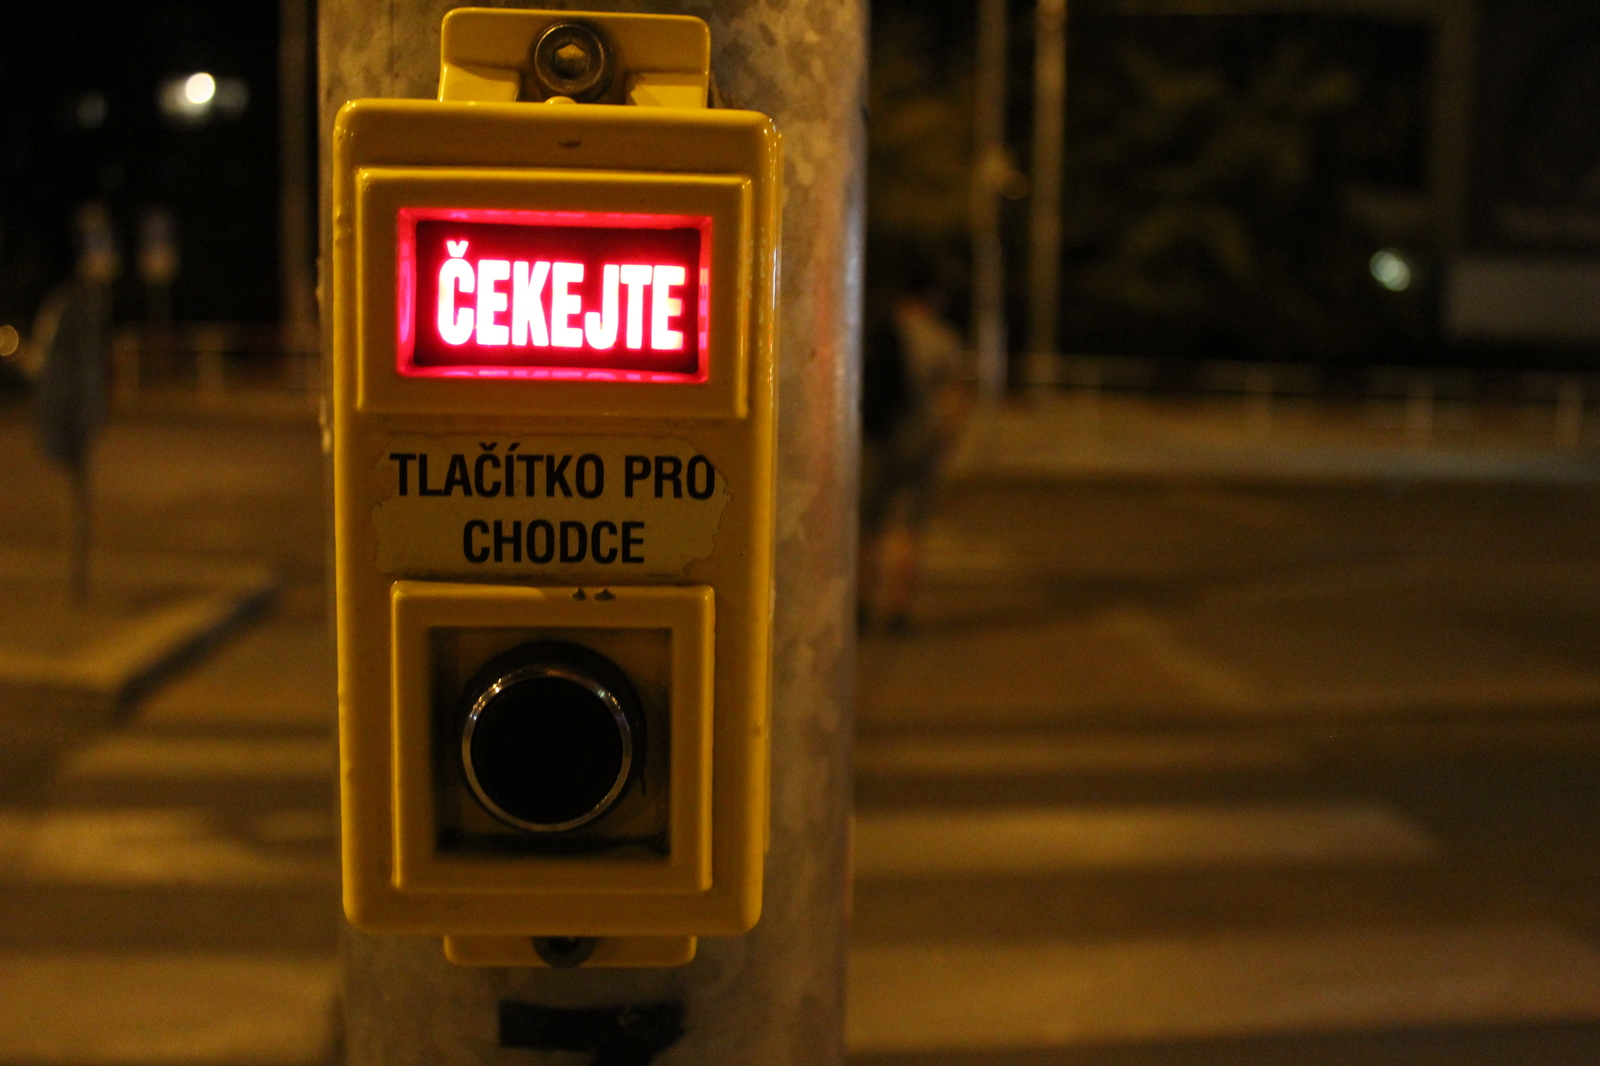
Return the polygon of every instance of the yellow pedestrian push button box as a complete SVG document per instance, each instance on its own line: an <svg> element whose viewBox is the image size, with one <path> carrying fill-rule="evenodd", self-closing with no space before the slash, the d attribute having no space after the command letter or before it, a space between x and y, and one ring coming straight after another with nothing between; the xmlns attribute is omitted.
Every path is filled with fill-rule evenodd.
<svg viewBox="0 0 1600 1066"><path fill-rule="evenodd" d="M440 934L453 961L487 965L672 965L690 960L696 936L740 934L758 921L767 823L774 440L774 311L778 226L778 135L765 115L709 107L709 30L697 18L459 8L444 19L439 100L355 100L341 109L334 131L332 420L345 906L352 923L375 932Z"/></svg>

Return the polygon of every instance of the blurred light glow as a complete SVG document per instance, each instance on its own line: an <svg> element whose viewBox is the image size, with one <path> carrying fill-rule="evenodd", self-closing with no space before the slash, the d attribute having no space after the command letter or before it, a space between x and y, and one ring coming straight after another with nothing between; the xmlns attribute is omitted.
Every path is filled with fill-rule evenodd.
<svg viewBox="0 0 1600 1066"><path fill-rule="evenodd" d="M1372 255L1369 266L1371 275L1381 286L1392 292L1404 292L1411 286L1413 279L1413 269L1408 260L1399 252L1393 249L1383 249Z"/></svg>
<svg viewBox="0 0 1600 1066"><path fill-rule="evenodd" d="M215 94L212 105L222 117L230 119L241 117L249 101L249 91L247 83L241 78L233 77L223 77L216 80Z"/></svg>
<svg viewBox="0 0 1600 1066"><path fill-rule="evenodd" d="M201 107L210 104L216 93L216 81L210 73L198 72L188 77L184 83L184 96L189 103Z"/></svg>
<svg viewBox="0 0 1600 1066"><path fill-rule="evenodd" d="M13 325L0 325L0 357L10 358L20 349L20 336L18 331Z"/></svg>
<svg viewBox="0 0 1600 1066"><path fill-rule="evenodd" d="M249 98L249 87L241 77L217 77L205 71L166 79L158 86L157 99L160 110L166 119L180 125L203 125L219 117L225 120L237 119L245 112Z"/></svg>
<svg viewBox="0 0 1600 1066"><path fill-rule="evenodd" d="M104 95L96 91L91 91L80 95L75 106L75 118L82 128L91 130L99 128L104 122L108 114L108 103Z"/></svg>

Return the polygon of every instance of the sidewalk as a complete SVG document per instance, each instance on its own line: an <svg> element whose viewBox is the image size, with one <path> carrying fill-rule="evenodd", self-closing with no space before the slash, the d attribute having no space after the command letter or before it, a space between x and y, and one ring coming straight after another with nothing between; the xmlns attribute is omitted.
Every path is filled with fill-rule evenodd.
<svg viewBox="0 0 1600 1066"><path fill-rule="evenodd" d="M1493 407L1468 403L1385 401L1339 404L1314 399L1255 396L1182 396L1063 389L976 410L950 462L947 475L956 481L995 476L1015 478L1211 478L1291 480L1390 480L1588 484L1600 482L1600 419L1559 426L1550 407Z"/></svg>
<svg viewBox="0 0 1600 1066"><path fill-rule="evenodd" d="M58 1066L164 1063L170 1066L324 1066L337 1061L339 969L335 954L339 925L332 661L321 619L288 615L281 608L143 701L125 726L80 741L34 794L0 803L0 1062Z"/></svg>
<svg viewBox="0 0 1600 1066"><path fill-rule="evenodd" d="M0 596L0 795L20 795L38 763L126 712L125 704L170 668L189 661L219 635L279 594L322 606L325 545L322 505L322 458L315 424L111 422L97 443L92 470L92 588L87 609L79 609L66 595L67 479L38 450L26 405L7 403L0 406Z"/></svg>
<svg viewBox="0 0 1600 1066"><path fill-rule="evenodd" d="M90 601L80 605L71 600L61 553L0 548L0 725L15 733L22 715L71 710L105 718L163 672L269 601L279 582L270 566L169 556L96 554L91 561Z"/></svg>
<svg viewBox="0 0 1600 1066"><path fill-rule="evenodd" d="M1128 476L1085 462L1075 468L1041 444L1037 455L1014 453L952 477L926 535L922 588L907 633L866 635L861 644L859 715L863 736L933 727L1043 731L1145 726L1349 727L1584 719L1600 713L1600 652L1593 620L1600 617L1600 496L1593 483L1556 480L1277 478L1252 467L1214 465L1212 475ZM1017 473L1026 457L1035 473L1057 459L1049 477ZM1002 414L1033 433L1045 422Z"/></svg>
<svg viewBox="0 0 1600 1066"><path fill-rule="evenodd" d="M314 419L224 418L113 420L98 445L94 470L94 580L89 608L77 609L65 596L62 477L38 456L23 409L0 409L0 626L0 1063L39 1066L166 1063L170 1066L321 1066L338 1060L338 870L332 654L324 619L323 461Z"/></svg>

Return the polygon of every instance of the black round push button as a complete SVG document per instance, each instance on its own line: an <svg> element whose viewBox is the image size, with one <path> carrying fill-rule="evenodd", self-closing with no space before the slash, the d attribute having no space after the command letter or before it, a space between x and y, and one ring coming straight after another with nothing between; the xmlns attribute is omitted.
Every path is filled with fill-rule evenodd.
<svg viewBox="0 0 1600 1066"><path fill-rule="evenodd" d="M560 832L579 828L601 817L619 800L642 758L644 722L637 694L620 669L591 650L563 642L547 641L522 646L493 660L470 683L463 699L462 758L467 781L479 801L498 819L529 832Z"/></svg>

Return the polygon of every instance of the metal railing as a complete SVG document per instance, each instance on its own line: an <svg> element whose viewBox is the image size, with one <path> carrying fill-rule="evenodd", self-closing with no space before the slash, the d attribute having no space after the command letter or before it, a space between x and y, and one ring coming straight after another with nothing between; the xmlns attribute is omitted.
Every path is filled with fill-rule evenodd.
<svg viewBox="0 0 1600 1066"><path fill-rule="evenodd" d="M1034 363L1025 394L1041 402L1068 401L1092 418L1101 397L1158 398L1203 405L1212 410L1236 406L1242 432L1266 441L1284 428L1286 417L1302 428L1308 423L1340 423L1390 435L1416 447L1465 442L1467 438L1491 436L1546 447L1575 448L1600 445L1600 420L1587 413L1600 396L1600 372L1383 366L1343 369L1304 364L1221 361L1193 362L1118 356L1065 356L1048 364Z"/></svg>
<svg viewBox="0 0 1600 1066"><path fill-rule="evenodd" d="M156 408L220 409L252 401L313 410L320 383L318 351L290 344L286 330L274 323L195 322L178 324L167 330L125 325L114 334L112 346L112 393L114 409L125 412Z"/></svg>

